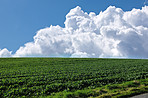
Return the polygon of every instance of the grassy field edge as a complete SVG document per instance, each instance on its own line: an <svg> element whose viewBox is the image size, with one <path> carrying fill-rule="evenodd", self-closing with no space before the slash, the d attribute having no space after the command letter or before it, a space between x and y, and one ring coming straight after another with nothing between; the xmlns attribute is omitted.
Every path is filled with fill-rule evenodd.
<svg viewBox="0 0 148 98"><path fill-rule="evenodd" d="M65 91L56 93L52 93L51 96L39 96L42 98L48 97L49 98L84 98L88 97L92 98L94 97L98 98L113 97L120 97L122 98L129 97L145 93L148 93L148 79L139 79L141 80L136 80L125 82L121 84L111 84L100 87L93 89L88 89L78 90L73 92Z"/></svg>

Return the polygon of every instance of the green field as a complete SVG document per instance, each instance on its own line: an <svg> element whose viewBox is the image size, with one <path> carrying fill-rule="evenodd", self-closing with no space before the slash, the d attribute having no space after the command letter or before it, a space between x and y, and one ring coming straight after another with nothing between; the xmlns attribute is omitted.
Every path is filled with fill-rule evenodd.
<svg viewBox="0 0 148 98"><path fill-rule="evenodd" d="M148 60L146 59L109 59L87 58L1 58L0 61L0 97L20 97L27 96L25 97L36 96L44 97L47 96L51 96L55 94L55 93L64 92L76 92L77 90L94 89L108 85L123 83L123 82L135 80L146 79L148 78Z"/></svg>

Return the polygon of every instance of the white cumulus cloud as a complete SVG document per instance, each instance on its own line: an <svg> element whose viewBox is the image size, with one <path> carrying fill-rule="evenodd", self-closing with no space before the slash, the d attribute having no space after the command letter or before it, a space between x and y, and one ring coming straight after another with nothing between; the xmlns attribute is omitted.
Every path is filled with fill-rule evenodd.
<svg viewBox="0 0 148 98"><path fill-rule="evenodd" d="M65 26L64 28L57 25L58 26L50 26L50 27L39 30L34 37L33 36L34 40L35 41L27 43L23 46L20 47L13 56L23 57L26 56L48 56L71 57L129 57L148 58L148 39L147 41L148 35L148 6L142 7L142 9L132 9L131 11L127 11L125 12L121 9L114 6L109 6L106 10L102 12L102 11L97 15L93 12L87 13L82 10L78 5L76 8L70 10L70 12L66 15Z"/></svg>
<svg viewBox="0 0 148 98"><path fill-rule="evenodd" d="M11 51L9 51L5 48L1 50L0 48L0 57L11 57Z"/></svg>

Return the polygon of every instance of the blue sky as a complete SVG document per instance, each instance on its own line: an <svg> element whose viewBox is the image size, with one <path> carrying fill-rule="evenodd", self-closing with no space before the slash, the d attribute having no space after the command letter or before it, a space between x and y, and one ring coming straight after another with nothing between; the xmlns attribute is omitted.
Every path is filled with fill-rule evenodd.
<svg viewBox="0 0 148 98"><path fill-rule="evenodd" d="M121 8L125 11L131 10L133 8L140 8L145 5L144 4L145 0L0 0L0 49L7 48L8 50L12 50L14 52L21 46L28 42L33 41L33 37L36 33L36 31L43 28L48 27L51 25L59 25L63 27L64 27L64 23L66 14L73 8L77 6L81 7L83 11L88 12L94 12L98 14L100 11L104 11L108 6L113 5Z"/></svg>

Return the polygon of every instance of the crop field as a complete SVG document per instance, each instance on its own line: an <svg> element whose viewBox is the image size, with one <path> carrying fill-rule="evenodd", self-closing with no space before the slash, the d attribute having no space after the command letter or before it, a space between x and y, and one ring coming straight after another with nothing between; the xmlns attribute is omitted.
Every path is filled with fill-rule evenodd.
<svg viewBox="0 0 148 98"><path fill-rule="evenodd" d="M56 93L64 91L69 91L73 92L74 91L88 89L92 89L106 85L116 84L121 83L128 81L143 79L147 79L148 77L148 60L146 59L110 59L88 58L1 58L0 61L0 97L8 97L39 96L49 96L53 94L54 93Z"/></svg>

